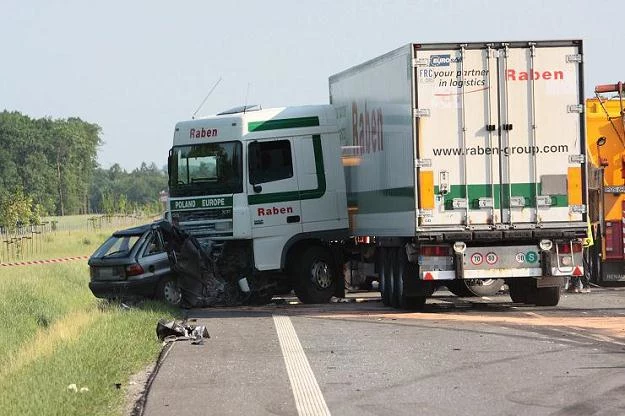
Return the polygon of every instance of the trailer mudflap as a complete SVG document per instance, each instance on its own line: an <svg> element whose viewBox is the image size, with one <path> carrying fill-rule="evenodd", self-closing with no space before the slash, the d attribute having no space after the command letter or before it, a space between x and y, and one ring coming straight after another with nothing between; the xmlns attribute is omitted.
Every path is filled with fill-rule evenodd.
<svg viewBox="0 0 625 416"><path fill-rule="evenodd" d="M564 286L565 280L565 276L544 276L536 279L536 285L538 288L551 287L560 287Z"/></svg>

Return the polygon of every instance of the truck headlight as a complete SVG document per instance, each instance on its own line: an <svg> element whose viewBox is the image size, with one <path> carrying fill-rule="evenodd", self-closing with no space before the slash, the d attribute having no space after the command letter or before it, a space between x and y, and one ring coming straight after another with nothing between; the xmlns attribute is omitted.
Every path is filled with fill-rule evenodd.
<svg viewBox="0 0 625 416"><path fill-rule="evenodd" d="M215 223L215 231L227 231L231 229L232 227L232 223L229 221L225 221L223 222L219 222Z"/></svg>

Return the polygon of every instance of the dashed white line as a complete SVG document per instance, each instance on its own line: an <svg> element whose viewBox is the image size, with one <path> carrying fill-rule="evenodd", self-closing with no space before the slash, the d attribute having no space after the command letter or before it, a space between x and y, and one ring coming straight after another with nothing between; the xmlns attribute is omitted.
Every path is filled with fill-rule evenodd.
<svg viewBox="0 0 625 416"><path fill-rule="evenodd" d="M300 343L296 332L289 317L280 315L273 315L275 325L290 382L298 413L301 416L309 415L314 416L330 416L330 412L302 347Z"/></svg>

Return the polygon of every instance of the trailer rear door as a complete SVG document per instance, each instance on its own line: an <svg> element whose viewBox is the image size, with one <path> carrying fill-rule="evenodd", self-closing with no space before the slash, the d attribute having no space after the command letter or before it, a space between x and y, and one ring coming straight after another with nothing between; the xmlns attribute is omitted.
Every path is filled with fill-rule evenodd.
<svg viewBox="0 0 625 416"><path fill-rule="evenodd" d="M419 187L418 210L421 228L460 229L493 229L577 226L584 221L585 199L583 157L584 142L582 113L581 58L579 47L572 42L510 43L508 44L414 45L414 73L416 89L414 93L417 172L416 180Z"/></svg>

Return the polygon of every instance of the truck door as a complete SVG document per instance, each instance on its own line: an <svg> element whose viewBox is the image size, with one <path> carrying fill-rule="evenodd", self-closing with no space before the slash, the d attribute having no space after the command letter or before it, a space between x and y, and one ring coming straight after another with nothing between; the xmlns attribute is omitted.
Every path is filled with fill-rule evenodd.
<svg viewBox="0 0 625 416"><path fill-rule="evenodd" d="M420 224L426 226L433 225L458 226L476 228L487 228L501 221L499 210L499 189L500 179L499 156L494 150L498 145L497 128L499 124L497 105L498 100L497 63L495 50L490 48L469 49L462 48L458 50L416 50L416 82L415 105L418 117L415 124L417 141L416 156L421 166L417 181L422 187L428 183L434 187L434 200L429 204L420 199Z"/></svg>
<svg viewBox="0 0 625 416"><path fill-rule="evenodd" d="M524 47L502 47L499 52L499 61L501 132L501 156L502 182L501 193L503 222L515 227L529 228L550 222L582 221L582 170L583 140L581 102L579 59L577 47L540 47L530 44Z"/></svg>
<svg viewBox="0 0 625 416"><path fill-rule="evenodd" d="M256 266L261 270L279 268L281 255L285 242L294 235L302 232L301 217L301 204L299 194L297 166L294 149L294 140L290 138L279 138L254 141L248 144L248 158L249 178L247 182L248 202L251 211L252 229Z"/></svg>

